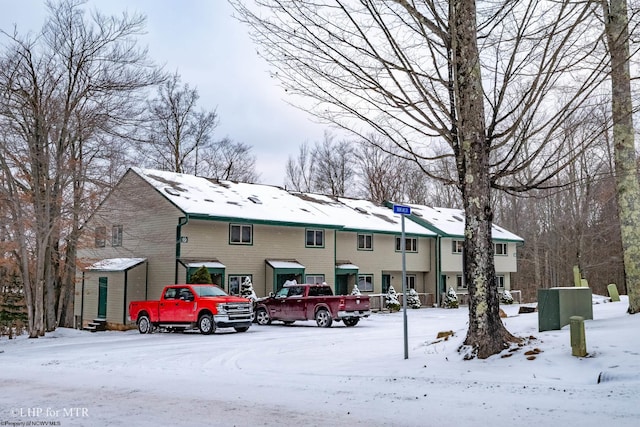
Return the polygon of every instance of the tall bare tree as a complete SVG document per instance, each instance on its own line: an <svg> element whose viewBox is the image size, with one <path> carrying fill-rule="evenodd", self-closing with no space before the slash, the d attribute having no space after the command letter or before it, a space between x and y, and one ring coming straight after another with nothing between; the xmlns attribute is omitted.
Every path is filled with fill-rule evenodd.
<svg viewBox="0 0 640 427"><path fill-rule="evenodd" d="M499 352L516 340L504 327L498 315L498 297L490 230L493 217L491 188L518 192L551 185L551 178L573 160L584 148L564 146L561 125L566 117L582 107L603 81L602 61L591 54L602 47L600 35L593 31L595 5L590 2L557 2L544 0L485 2L466 0L444 2L396 0L382 1L254 0L251 7L241 0L231 0L241 20L247 23L263 57L278 71L274 73L288 93L315 99L311 113L362 136L377 132L392 141L430 177L459 187L465 212L465 277L470 293L469 329L465 342L470 355L484 358ZM456 167L455 180L439 175L431 160L452 159Z"/></svg>
<svg viewBox="0 0 640 427"><path fill-rule="evenodd" d="M619 217L624 258L625 281L629 299L629 313L634 314L640 312L640 189L635 148L633 117L633 106L631 93L630 58L627 0L601 0L605 31L611 62L612 111L616 186L618 201Z"/></svg>
<svg viewBox="0 0 640 427"><path fill-rule="evenodd" d="M315 171L315 165L313 157L313 152L308 143L306 142L299 146L298 154L296 158L289 156L287 162L285 172L286 173L285 184L287 187L299 192L310 192L314 191L313 179Z"/></svg>
<svg viewBox="0 0 640 427"><path fill-rule="evenodd" d="M147 51L136 46L135 37L144 30L144 17L136 15L132 16L108 17L95 12L89 18L82 7L82 1L66 0L58 3L48 2L49 15L41 31L34 37L2 32L6 43L0 55L0 134L2 138L0 164L3 180L0 189L3 199L8 201L11 233L15 243L12 255L20 269L28 313L29 337L37 337L61 324L68 326L75 269L75 250L81 222L86 216L92 200L90 171L100 160L101 144L123 133L125 124L139 115L140 95L144 89L160 81L160 75L147 59Z"/></svg>
<svg viewBox="0 0 640 427"><path fill-rule="evenodd" d="M199 155L210 148L213 142L212 135L218 123L218 119L216 111L197 110L198 92L196 88L192 88L187 84L181 84L181 76L176 72L158 87L157 97L149 101L145 131L140 148L141 159L148 166L180 173L191 173L198 174Z"/></svg>
<svg viewBox="0 0 640 427"><path fill-rule="evenodd" d="M250 145L239 142L235 142L227 137L212 143L205 149L201 152L197 174L221 180L228 180L244 182L258 182L260 175L256 170L256 156L251 152L252 148Z"/></svg>
<svg viewBox="0 0 640 427"><path fill-rule="evenodd" d="M351 196L355 195L352 189L356 173L356 144L347 140L337 140L331 132L326 131L322 140L315 143L312 149L306 143L300 146L298 155L295 159L289 157L286 168L286 185L297 191L315 192L337 196Z"/></svg>

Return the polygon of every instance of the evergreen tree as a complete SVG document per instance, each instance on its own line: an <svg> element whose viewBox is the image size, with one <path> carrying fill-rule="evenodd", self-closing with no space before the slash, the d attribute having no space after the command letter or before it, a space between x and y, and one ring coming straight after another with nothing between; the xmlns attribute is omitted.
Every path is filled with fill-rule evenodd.
<svg viewBox="0 0 640 427"><path fill-rule="evenodd" d="M213 284L212 278L208 270L205 266L202 266L192 274L190 278L190 283L195 284Z"/></svg>
<svg viewBox="0 0 640 427"><path fill-rule="evenodd" d="M400 310L401 306L401 305L397 297L397 294L393 286L390 286L388 292L386 296L386 306L391 312L398 311Z"/></svg>

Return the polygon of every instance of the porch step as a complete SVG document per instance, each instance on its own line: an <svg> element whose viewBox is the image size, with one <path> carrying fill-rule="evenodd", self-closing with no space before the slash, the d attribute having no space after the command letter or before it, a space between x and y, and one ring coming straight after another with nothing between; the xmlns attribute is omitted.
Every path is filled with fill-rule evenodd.
<svg viewBox="0 0 640 427"><path fill-rule="evenodd" d="M86 326L82 329L92 332L102 331L106 331L107 323L106 319L98 318L96 318Z"/></svg>

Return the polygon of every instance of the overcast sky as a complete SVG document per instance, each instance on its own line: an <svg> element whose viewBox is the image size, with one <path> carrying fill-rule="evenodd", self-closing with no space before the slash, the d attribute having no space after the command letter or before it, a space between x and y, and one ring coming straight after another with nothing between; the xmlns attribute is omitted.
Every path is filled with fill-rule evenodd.
<svg viewBox="0 0 640 427"><path fill-rule="evenodd" d="M296 154L300 145L306 141L311 143L321 140L326 126L315 123L310 115L287 105L284 92L269 75L267 65L256 53L256 48L248 37L246 26L231 17L233 10L226 0L90 0L86 7L110 14L118 14L125 10L139 12L147 16L147 34L141 38L141 44L148 46L151 58L172 72L177 70L182 77L182 81L196 87L200 95L199 107L209 110L217 109L220 122L215 135L216 139L227 136L235 141L249 144L257 158L256 170L261 176L260 182L282 186L284 179L284 169L288 156ZM15 22L20 33L40 30L47 11L43 0L1 0L0 28L9 32Z"/></svg>

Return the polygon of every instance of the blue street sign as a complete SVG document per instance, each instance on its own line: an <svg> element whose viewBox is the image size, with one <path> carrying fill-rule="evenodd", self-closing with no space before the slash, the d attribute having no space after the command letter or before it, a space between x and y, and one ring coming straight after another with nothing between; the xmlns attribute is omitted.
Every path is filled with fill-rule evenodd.
<svg viewBox="0 0 640 427"><path fill-rule="evenodd" d="M393 212L397 214L408 215L412 214L411 213L411 209L409 206L397 205L393 205Z"/></svg>

